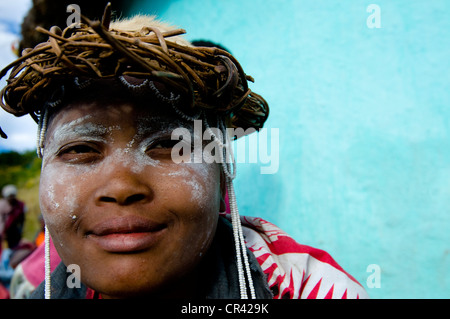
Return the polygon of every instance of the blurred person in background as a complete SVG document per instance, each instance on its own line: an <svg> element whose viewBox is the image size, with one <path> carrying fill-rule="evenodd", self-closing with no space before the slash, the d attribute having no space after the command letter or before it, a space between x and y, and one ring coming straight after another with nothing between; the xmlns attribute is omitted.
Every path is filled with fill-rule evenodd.
<svg viewBox="0 0 450 319"><path fill-rule="evenodd" d="M26 206L23 202L17 199L17 190L16 186L10 184L3 187L2 192L3 197L0 201L0 237L1 241L6 240L8 248L13 249L18 245L22 237L23 227L25 219ZM1 247L0 252L1 254Z"/></svg>

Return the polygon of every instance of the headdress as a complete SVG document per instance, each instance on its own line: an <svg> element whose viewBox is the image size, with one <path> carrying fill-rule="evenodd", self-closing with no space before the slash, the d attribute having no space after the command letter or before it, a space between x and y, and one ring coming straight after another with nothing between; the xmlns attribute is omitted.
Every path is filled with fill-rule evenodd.
<svg viewBox="0 0 450 319"><path fill-rule="evenodd" d="M225 50L212 47L195 47L178 36L186 32L181 29L169 28L154 21L149 25L135 19L122 21L118 23L110 23L111 16L110 5L108 5L101 21L92 21L81 15L83 23L69 26L63 30L55 26L48 30L38 27L37 30L48 35L50 40L31 49L25 49L20 58L10 64L1 71L0 78L4 76L11 70L7 84L1 92L0 107L17 116L28 114L39 124L38 133L38 153L41 155L49 112L60 105L66 88L72 86L81 90L97 79L116 79L131 90L144 88L150 90L173 107L180 116L191 118L216 118L223 133L221 137L214 135L206 121L207 128L222 150L222 164L225 175L230 204L235 242L238 272L242 298L255 297L243 235L232 182L235 175L235 167L229 137L224 131L226 127L241 128L245 130L249 128L261 129L268 116L269 109L265 99L248 89L248 81L254 81L250 76L246 75L235 57ZM46 239L46 297L50 298L49 235ZM142 79L137 85L133 83L129 78ZM161 86L169 90L169 95L162 94ZM229 155L232 160L224 158Z"/></svg>
<svg viewBox="0 0 450 319"><path fill-rule="evenodd" d="M78 77L82 78L105 79L126 75L144 79L156 80L181 93L184 99L184 112L189 113L195 110L202 110L215 113L225 119L228 127L252 128L261 129L267 117L269 110L266 101L248 88L248 81L253 81L252 77L245 74L238 61L227 51L212 47L196 47L177 37L186 32L182 29L168 28L163 24L153 21L158 27L143 24L145 20L141 16L141 21L110 23L110 9L107 5L102 21L92 21L81 15L84 23L71 25L62 30L57 25L47 30L37 26L38 31L49 35L49 40L32 48L24 49L21 57L4 68L0 73L0 79L11 70L7 83L1 92L0 106L8 112L18 116L29 114L38 122L45 104L54 99L54 95L64 79ZM131 30L135 24L142 26L138 29ZM115 26L123 27L117 30Z"/></svg>

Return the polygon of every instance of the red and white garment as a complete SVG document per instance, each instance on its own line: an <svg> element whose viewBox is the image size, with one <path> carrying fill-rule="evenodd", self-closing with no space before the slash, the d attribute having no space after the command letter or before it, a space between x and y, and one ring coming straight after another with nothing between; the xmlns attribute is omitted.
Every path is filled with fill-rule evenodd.
<svg viewBox="0 0 450 319"><path fill-rule="evenodd" d="M366 291L351 275L344 271L328 253L322 250L300 244L275 225L261 218L241 216L241 221L247 247L253 252L263 271L267 276L268 284L272 291L275 291L274 299L288 298L293 299L359 299L368 298ZM223 214L226 218L231 219L230 214Z"/></svg>

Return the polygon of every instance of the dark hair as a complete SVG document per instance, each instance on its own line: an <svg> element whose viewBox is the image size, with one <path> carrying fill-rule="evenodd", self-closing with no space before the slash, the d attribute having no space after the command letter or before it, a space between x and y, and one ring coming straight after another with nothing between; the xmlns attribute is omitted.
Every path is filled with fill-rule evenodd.
<svg viewBox="0 0 450 319"><path fill-rule="evenodd" d="M231 53L231 51L226 48L222 45L211 41L209 40L195 40L191 41L191 44L197 47L215 47L228 52Z"/></svg>

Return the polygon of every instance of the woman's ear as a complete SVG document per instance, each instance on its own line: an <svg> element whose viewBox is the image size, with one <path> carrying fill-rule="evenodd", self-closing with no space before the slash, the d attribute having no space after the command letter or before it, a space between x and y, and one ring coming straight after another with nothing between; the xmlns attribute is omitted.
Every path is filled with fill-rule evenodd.
<svg viewBox="0 0 450 319"><path fill-rule="evenodd" d="M220 204L220 212L225 212L226 210L226 204L225 200L226 196L226 182L225 180L226 178L222 170L221 169L220 176L220 189L221 193Z"/></svg>

